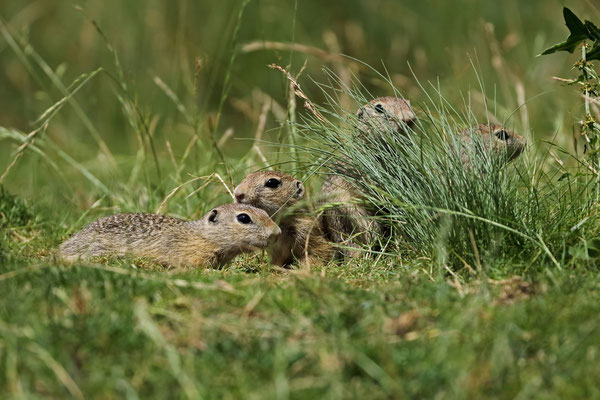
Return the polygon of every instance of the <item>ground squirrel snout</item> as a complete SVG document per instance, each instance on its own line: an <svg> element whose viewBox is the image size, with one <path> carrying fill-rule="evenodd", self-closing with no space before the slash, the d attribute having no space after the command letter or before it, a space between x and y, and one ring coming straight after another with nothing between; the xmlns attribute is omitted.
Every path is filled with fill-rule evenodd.
<svg viewBox="0 0 600 400"><path fill-rule="evenodd" d="M305 196L305 191L303 183L292 176L281 172L273 171L261 171L249 175L234 189L234 194L238 203L250 204L263 209L272 217L277 214L282 232L270 249L272 263L281 266L288 266L296 261L302 265L320 263L332 258L334 251L325 234L321 218L311 215L306 206L295 207L294 211L290 213L289 209Z"/></svg>
<svg viewBox="0 0 600 400"><path fill-rule="evenodd" d="M175 266L221 266L240 254L266 248L281 232L280 228L272 221L265 211L248 205L238 204L229 204L214 208L200 219L195 221L187 221L163 215L138 213L120 214L104 217L91 223L62 244L59 249L60 256L67 261L75 261L79 259L105 255L148 257L160 263Z"/></svg>

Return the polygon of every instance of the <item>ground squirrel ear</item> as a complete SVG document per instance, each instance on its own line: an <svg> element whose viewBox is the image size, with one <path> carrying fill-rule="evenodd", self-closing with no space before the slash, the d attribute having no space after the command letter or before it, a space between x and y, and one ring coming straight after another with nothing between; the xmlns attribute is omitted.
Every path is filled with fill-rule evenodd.
<svg viewBox="0 0 600 400"><path fill-rule="evenodd" d="M216 217L217 217L218 212L217 209L213 209L210 214L208 218L208 221L212 223L216 223L217 221Z"/></svg>
<svg viewBox="0 0 600 400"><path fill-rule="evenodd" d="M301 181L296 181L296 185L297 189L296 193L294 195L295 198L299 199L303 197L304 193L304 189L303 185Z"/></svg>

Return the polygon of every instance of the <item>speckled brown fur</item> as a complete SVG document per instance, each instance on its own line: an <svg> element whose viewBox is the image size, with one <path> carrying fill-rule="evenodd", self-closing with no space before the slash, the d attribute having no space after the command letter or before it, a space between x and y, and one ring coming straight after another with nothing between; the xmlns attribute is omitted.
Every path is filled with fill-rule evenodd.
<svg viewBox="0 0 600 400"><path fill-rule="evenodd" d="M406 132L406 128L412 126L417 117L411 107L409 100L390 96L386 96L373 99L368 103L359 108L356 114L359 125L357 129L371 134L379 130L393 129L395 132L403 134Z"/></svg>
<svg viewBox="0 0 600 400"><path fill-rule="evenodd" d="M485 150L489 152L490 144L494 153L506 157L506 162L510 162L519 156L525 149L527 143L525 138L510 130L506 129L500 125L496 124L480 124L463 130L459 134L462 139L461 160L464 166L470 166L470 161L466 147L473 146L475 136L481 136L476 142L484 146Z"/></svg>
<svg viewBox="0 0 600 400"><path fill-rule="evenodd" d="M104 255L148 257L160 263L173 266L220 266L228 262L239 254L265 248L273 238L280 234L280 229L263 210L246 205L236 204L218 206L197 221L186 221L163 215L138 213L120 214L104 217L88 225L60 246L59 253L64 260L71 261ZM239 219L242 214L246 214L250 219L251 223L242 223Z"/></svg>

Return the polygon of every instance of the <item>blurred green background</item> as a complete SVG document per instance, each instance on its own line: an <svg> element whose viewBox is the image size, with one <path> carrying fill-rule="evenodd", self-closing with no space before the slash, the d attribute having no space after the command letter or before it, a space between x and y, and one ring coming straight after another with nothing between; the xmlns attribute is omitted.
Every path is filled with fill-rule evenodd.
<svg viewBox="0 0 600 400"><path fill-rule="evenodd" d="M574 58L565 56L536 57L542 50L567 36L561 12L564 2L542 0L494 2L470 0L440 1L352 0L340 2L255 0L242 7L243 1L136 1L94 0L78 2L3 0L0 6L3 33L0 37L0 126L28 133L35 127L31 123L63 96L47 71L67 86L82 74L104 68L74 96L81 111L68 104L50 121L47 131L36 140L41 144L47 137L76 162L81 163L111 190L138 175L129 175L144 140L146 187L159 186L162 196L181 180L166 181L173 158L181 160L188 146L192 149L180 174L207 174L224 166L210 139L212 132L218 141L227 130L232 136L222 146L223 157L237 180L249 168L262 166L259 156L249 155L254 142L240 139L255 137L264 103L271 98L262 140L276 142L285 141L288 84L282 74L266 67L273 62L283 66L295 74L305 67L298 81L312 100L322 105L324 94L314 82L328 83L323 68L329 68L345 82L354 75L374 97L393 93L391 88L374 70L390 77L394 85L416 105L425 100L420 86L440 85L446 98L461 109L468 103L480 119L486 118L481 86L485 89L492 113L511 127L522 131L535 146L542 138L574 152L573 137L583 106L575 89L553 80L553 76L568 77ZM3 182L10 191L53 205L75 205L86 210L99 196L90 182L80 178L82 172L46 147L46 155L57 165L53 170L41 156L27 150ZM156 175L148 140L140 139L139 126L130 123L131 115L138 114L150 131L162 175ZM581 17L599 20L600 6L592 1L565 2ZM4 138L0 143L0 171L5 171L21 142ZM103 155L90 130L95 130L119 165L114 169ZM127 111L117 96L123 96L122 84L136 111ZM124 76L120 76L107 44L116 50ZM261 148L268 161L273 163L273 147ZM372 66L373 70L351 59L335 57L341 53ZM36 52L49 69L45 72L31 51ZM264 42L274 42L275 49L260 49ZM97 23L107 39L97 32L91 20ZM230 88L222 94L230 70ZM242 168L235 162L244 156L246 160ZM217 118L221 98L225 98L222 111ZM58 179L56 169L61 170L66 179ZM351 111L357 105L346 103Z"/></svg>

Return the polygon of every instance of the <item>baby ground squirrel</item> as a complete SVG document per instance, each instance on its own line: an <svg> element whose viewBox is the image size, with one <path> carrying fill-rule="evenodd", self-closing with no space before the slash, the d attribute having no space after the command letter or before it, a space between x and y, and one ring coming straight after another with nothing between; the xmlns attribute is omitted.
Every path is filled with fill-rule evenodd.
<svg viewBox="0 0 600 400"><path fill-rule="evenodd" d="M263 209L273 218L279 213L283 213L278 221L282 232L271 248L272 263L281 266L289 266L296 260L302 265L310 265L331 259L334 254L334 249L327 239L323 228L321 218L310 216L306 207L296 207L293 211L289 208L304 197L305 191L303 183L290 175L275 171L262 171L248 175L234 190L236 202L248 204Z"/></svg>
<svg viewBox="0 0 600 400"><path fill-rule="evenodd" d="M101 218L90 224L62 244L59 249L60 256L67 261L75 261L79 259L105 255L148 257L160 263L172 266L221 266L240 254L266 248L271 240L280 234L281 230L269 217L265 211L248 205L236 204L229 204L214 208L200 219L195 221L187 221L159 214L131 213L114 215Z"/></svg>
<svg viewBox="0 0 600 400"><path fill-rule="evenodd" d="M322 190L327 202L337 205L325 212L323 219L326 230L332 242L345 245L350 248L345 250L345 254L352 257L360 255L357 245L366 245L375 241L383 232L381 225L373 219L373 214L364 204L362 196L352 184L339 175L327 175L323 183ZM358 109L357 116L359 132L370 134L381 131L390 130L403 135L408 128L412 126L416 118L409 101L401 98L388 96L376 98Z"/></svg>

